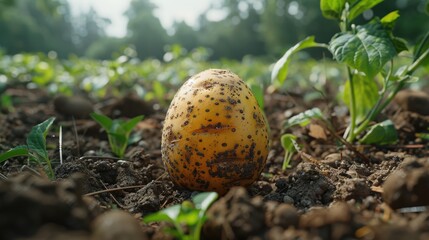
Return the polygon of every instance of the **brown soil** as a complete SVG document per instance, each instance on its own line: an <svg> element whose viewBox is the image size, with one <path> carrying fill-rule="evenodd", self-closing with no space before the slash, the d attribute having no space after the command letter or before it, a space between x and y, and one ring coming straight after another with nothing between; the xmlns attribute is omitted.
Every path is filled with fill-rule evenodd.
<svg viewBox="0 0 429 240"><path fill-rule="evenodd" d="M118 100L111 99L95 104L85 98L69 100L63 97L52 98L42 91L14 89L16 103L14 111L3 111L0 116L0 153L25 142L27 134L33 126L52 116L57 118L47 138L49 152L54 162L56 181L50 181L33 165L27 166L26 158L15 158L0 164L0 171L4 179L0 181L0 239L171 239L163 230L163 224L145 224L140 221L141 217L189 199L195 192L180 188L173 184L165 172L161 159L160 142L165 109L154 110L151 103L146 103L131 95ZM305 128L292 128L292 132L298 136L306 157L294 156L291 169L283 172L281 168L284 153L279 141L283 122L286 118L316 105L327 112L335 113L331 106L322 101L305 104L300 95L272 94L266 97L266 112L271 129L271 148L264 172L254 184L247 188L235 187L213 204L207 214L209 219L203 227L202 239L429 239L429 148L424 140L416 137L416 133L427 131L429 124L428 108L416 108L413 98L420 105L425 98L420 92L417 97L410 93L408 97L404 95L386 111L386 116L393 120L401 138L397 144L384 147L353 145L365 158L358 156L350 149L339 144L338 140L316 122ZM106 134L87 116L94 108L114 117L144 114L145 118L137 127L135 131L142 139L128 147L125 159L116 160L110 152ZM63 129L62 146L63 164L59 164L58 128L61 124ZM338 114L330 116L335 126L344 126L344 117ZM72 104L83 104L82 109ZM113 191L99 192L107 189L117 189Z"/></svg>

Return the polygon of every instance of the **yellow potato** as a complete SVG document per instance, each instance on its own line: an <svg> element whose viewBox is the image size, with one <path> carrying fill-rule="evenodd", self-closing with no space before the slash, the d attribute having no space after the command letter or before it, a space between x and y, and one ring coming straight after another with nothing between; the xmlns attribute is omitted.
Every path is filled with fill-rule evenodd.
<svg viewBox="0 0 429 240"><path fill-rule="evenodd" d="M247 186L254 182L259 176L264 167L268 153L268 131L267 124L255 98L245 83L235 74L230 71L221 69L210 69L197 74L186 81L176 94L168 110L164 124L162 139L162 158L165 166L173 182L189 189L201 191L216 191L222 194L233 186Z"/></svg>

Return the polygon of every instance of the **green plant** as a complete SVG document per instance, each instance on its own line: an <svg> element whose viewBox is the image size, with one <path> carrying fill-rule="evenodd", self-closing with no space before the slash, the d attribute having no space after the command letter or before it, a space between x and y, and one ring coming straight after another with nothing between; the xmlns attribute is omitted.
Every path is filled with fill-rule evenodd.
<svg viewBox="0 0 429 240"><path fill-rule="evenodd" d="M173 224L174 228L167 229L168 233L179 239L184 240L196 240L200 239L201 229L204 223L207 219L207 216L205 214L207 210L213 202L217 199L218 195L216 192L204 192L196 195L192 198L192 202L186 201L179 205L175 205L144 217L143 221L147 223L163 221Z"/></svg>
<svg viewBox="0 0 429 240"><path fill-rule="evenodd" d="M6 94L2 94L0 97L0 111L3 110L5 110L11 112L14 110L13 102L11 96Z"/></svg>
<svg viewBox="0 0 429 240"><path fill-rule="evenodd" d="M348 142L353 142L363 133L392 100L397 93L409 83L417 79L413 75L417 68L427 63L429 52L429 32L414 48L412 60L408 65L395 67L395 58L401 52L408 50L406 42L402 39L395 36L392 31L395 23L399 17L398 11L393 11L380 19L376 17L364 25L357 25L352 22L365 11L371 9L383 0L320 0L321 13L327 18L337 20L341 31L334 35L328 44L316 43L313 37L309 37L300 42L287 51L279 61L274 66L271 77L274 82L282 84L287 75L292 55L306 48L315 47L327 48L332 54L334 59L346 67L348 78L342 90L342 99L349 109L350 117L349 125L344 135Z"/></svg>
<svg viewBox="0 0 429 240"><path fill-rule="evenodd" d="M91 116L108 134L108 138L109 144L113 153L118 157L123 158L125 154L126 147L128 147L130 134L133 129L143 118L143 116L138 116L126 121L122 119L117 119L113 120L105 115L94 113L92 113Z"/></svg>
<svg viewBox="0 0 429 240"><path fill-rule="evenodd" d="M282 170L284 171L288 168L290 168L290 161L296 151L297 151L295 147L296 143L295 141L297 137L295 135L291 134L283 134L281 137L281 144L285 152L284 158L282 166Z"/></svg>
<svg viewBox="0 0 429 240"><path fill-rule="evenodd" d="M26 141L26 145L21 145L0 154L0 163L5 161L8 159L19 156L27 156L30 162L34 162L40 166L42 166L45 172L50 179L54 179L54 172L48 154L46 147L46 136L51 126L55 119L53 116L45 121L33 127L30 132L28 136Z"/></svg>

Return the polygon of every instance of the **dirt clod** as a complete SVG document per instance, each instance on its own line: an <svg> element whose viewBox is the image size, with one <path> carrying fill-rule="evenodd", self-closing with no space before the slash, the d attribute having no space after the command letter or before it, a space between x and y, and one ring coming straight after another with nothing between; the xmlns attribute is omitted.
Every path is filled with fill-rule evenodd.
<svg viewBox="0 0 429 240"><path fill-rule="evenodd" d="M93 231L92 240L144 240L148 239L137 220L133 216L126 212L121 210L112 210L97 217L93 223Z"/></svg>
<svg viewBox="0 0 429 240"><path fill-rule="evenodd" d="M261 197L250 198L250 197L244 187L234 187L222 198L213 204L213 206L208 210L207 215L209 218L204 227L204 231L205 239L244 239L261 231L264 227L263 203Z"/></svg>
<svg viewBox="0 0 429 240"><path fill-rule="evenodd" d="M0 210L1 214L0 223L2 227L2 231L0 231L0 239L13 239L17 237L21 237L30 236L36 233L40 228L46 224L54 224L69 230L74 230L89 231L89 224L93 217L92 214L80 195L81 191L79 186L74 181L66 180L56 183L43 178L32 175L28 173L23 173L6 181L0 182Z"/></svg>
<svg viewBox="0 0 429 240"><path fill-rule="evenodd" d="M392 173L387 179L383 186L383 197L385 201L391 208L395 209L407 207L424 206L429 203L429 195L427 194L429 191L429 164L425 162L415 160L403 165L402 168Z"/></svg>

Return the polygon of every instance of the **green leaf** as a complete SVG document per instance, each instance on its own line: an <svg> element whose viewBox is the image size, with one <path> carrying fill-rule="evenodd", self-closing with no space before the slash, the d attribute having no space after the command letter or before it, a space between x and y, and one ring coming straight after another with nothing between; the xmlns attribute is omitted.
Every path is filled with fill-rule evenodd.
<svg viewBox="0 0 429 240"><path fill-rule="evenodd" d="M429 141L429 133L416 133L416 136L424 140Z"/></svg>
<svg viewBox="0 0 429 240"><path fill-rule="evenodd" d="M0 155L0 163L1 163L11 158L21 156L28 156L29 153L28 148L27 146L18 146L5 152L1 154Z"/></svg>
<svg viewBox="0 0 429 240"><path fill-rule="evenodd" d="M281 142L282 146L285 151L291 152L296 150L293 141L294 141L298 138L295 135L291 134L283 134L281 137Z"/></svg>
<svg viewBox="0 0 429 240"><path fill-rule="evenodd" d="M358 16L362 14L363 12L372 8L382 2L384 1L382 0L361 0L352 6L349 12L348 19L351 22Z"/></svg>
<svg viewBox="0 0 429 240"><path fill-rule="evenodd" d="M177 220L181 210L181 206L179 205L175 205L170 207L144 217L143 220L146 223L163 221L174 223Z"/></svg>
<svg viewBox="0 0 429 240"><path fill-rule="evenodd" d="M56 118L52 117L33 127L29 134L27 138L27 145L30 152L33 152L37 154L36 158L35 160L39 162L42 160L46 161L50 158L48 158L48 154L46 148L46 136L51 126L55 119Z"/></svg>
<svg viewBox="0 0 429 240"><path fill-rule="evenodd" d="M344 0L321 0L320 3L320 8L324 17L330 19L341 19L341 17L343 10L345 6L346 1Z"/></svg>
<svg viewBox="0 0 429 240"><path fill-rule="evenodd" d="M381 24L385 27L392 29L394 24L399 17L400 17L399 12L400 11L396 10L389 13L380 20Z"/></svg>
<svg viewBox="0 0 429 240"><path fill-rule="evenodd" d="M104 115L95 113L91 113L90 115L92 119L96 121L99 124L107 131L109 131L111 128L113 124L113 120L108 117Z"/></svg>
<svg viewBox="0 0 429 240"><path fill-rule="evenodd" d="M135 117L129 120L122 125L122 126L126 133L130 133L135 126L142 120L143 120L144 116L142 115Z"/></svg>
<svg viewBox="0 0 429 240"><path fill-rule="evenodd" d="M250 88L257 101L260 108L263 109L264 107L264 91L262 85L263 84L257 83L252 83L251 85L250 83Z"/></svg>
<svg viewBox="0 0 429 240"><path fill-rule="evenodd" d="M416 47L413 54L414 56L414 61L415 61L425 53L425 51L428 51L429 47L429 32L427 32L423 38L419 42L416 46ZM423 60L422 58L421 64L424 66L429 64L429 55L427 55Z"/></svg>
<svg viewBox="0 0 429 240"><path fill-rule="evenodd" d="M192 200L194 203L196 208L199 209L200 209L205 212L213 202L217 199L218 195L216 192L205 192L195 195L192 199Z"/></svg>
<svg viewBox="0 0 429 240"><path fill-rule="evenodd" d="M276 82L276 81L282 85L287 76L288 72L288 67L291 61L291 57L296 53L304 49L314 47L327 47L323 44L317 43L314 40L314 36L310 36L298 43L288 50L286 52L275 64L271 73L271 80L272 82Z"/></svg>
<svg viewBox="0 0 429 240"><path fill-rule="evenodd" d="M371 127L367 133L360 141L361 143L366 144L372 144L383 145L395 143L398 139L398 137L397 132L392 121L390 120L386 120L382 122L375 125Z"/></svg>
<svg viewBox="0 0 429 240"><path fill-rule="evenodd" d="M372 78L374 76L382 69L386 62L390 60L397 55L395 47L387 31L383 27L379 21L372 21L364 26L357 26L356 32L347 32L336 34L330 42L329 48L336 60L347 64L351 67L365 73L368 77Z"/></svg>
<svg viewBox="0 0 429 240"><path fill-rule="evenodd" d="M182 211L179 215L177 221L183 224L185 224L189 226L193 226L197 224L200 219L200 210L194 209L195 208L189 209L188 209L186 213L184 211L183 213L183 208L182 206Z"/></svg>
<svg viewBox="0 0 429 240"><path fill-rule="evenodd" d="M293 156L296 151L299 151L299 149L297 149L296 136L292 134L283 134L281 137L281 142L282 146L285 151L284 158L282 166L282 170L285 170L291 166L289 164Z"/></svg>
<svg viewBox="0 0 429 240"><path fill-rule="evenodd" d="M428 14L429 16L429 0L427 0L426 3L425 10L426 14Z"/></svg>
<svg viewBox="0 0 429 240"><path fill-rule="evenodd" d="M311 121L311 119L323 119L323 116L319 108L313 108L311 109L306 111L292 117L286 121L284 125L284 129L286 129L295 125L299 125L304 126L308 125Z"/></svg>
<svg viewBox="0 0 429 240"><path fill-rule="evenodd" d="M362 121L370 111L377 101L379 96L378 91L378 87L375 81L364 76L358 74L354 75L353 79L355 95L356 109L356 118L357 122ZM349 109L351 108L350 95L350 81L347 81L344 87L342 98L345 103Z"/></svg>

